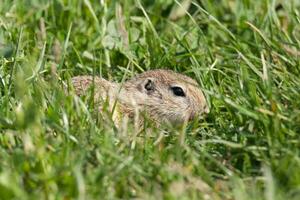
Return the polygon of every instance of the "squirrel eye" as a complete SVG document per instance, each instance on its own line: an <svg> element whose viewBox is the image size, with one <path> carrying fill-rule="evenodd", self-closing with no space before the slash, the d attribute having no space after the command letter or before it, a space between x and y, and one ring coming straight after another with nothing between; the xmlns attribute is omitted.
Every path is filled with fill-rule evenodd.
<svg viewBox="0 0 300 200"><path fill-rule="evenodd" d="M152 81L150 80L148 80L144 87L147 91L155 90L154 89L154 85Z"/></svg>
<svg viewBox="0 0 300 200"><path fill-rule="evenodd" d="M173 86L175 87L171 87L171 89L174 95L177 96L185 97L186 96L182 88L177 86Z"/></svg>

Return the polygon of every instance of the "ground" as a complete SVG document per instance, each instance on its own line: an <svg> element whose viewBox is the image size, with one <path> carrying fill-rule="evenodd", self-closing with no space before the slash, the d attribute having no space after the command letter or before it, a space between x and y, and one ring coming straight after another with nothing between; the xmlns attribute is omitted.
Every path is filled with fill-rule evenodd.
<svg viewBox="0 0 300 200"><path fill-rule="evenodd" d="M263 0L259 1L243 0L128 0L124 1L62 0L1 0L0 11L0 199L238 199L295 199L300 199L300 10L300 2L296 0ZM203 120L196 120L185 126L156 128L146 121L142 131L138 132L132 124L121 132L115 128L109 117L96 112L91 98L82 99L64 93L63 85L69 83L70 77L81 74L98 75L112 81L121 81L143 71L158 68L171 69L194 78L206 94L211 113Z"/></svg>

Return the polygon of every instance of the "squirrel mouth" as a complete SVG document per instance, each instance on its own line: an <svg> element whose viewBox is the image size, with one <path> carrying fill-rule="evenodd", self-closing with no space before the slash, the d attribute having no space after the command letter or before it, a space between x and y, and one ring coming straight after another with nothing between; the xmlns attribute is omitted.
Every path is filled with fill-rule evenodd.
<svg viewBox="0 0 300 200"><path fill-rule="evenodd" d="M196 112L195 110L191 110L188 120L191 121L195 119L195 118L204 119L209 112L208 106L207 108L206 106L203 110Z"/></svg>
<svg viewBox="0 0 300 200"><path fill-rule="evenodd" d="M191 112L189 116L188 121L191 121L195 119L196 114L194 110L191 110Z"/></svg>

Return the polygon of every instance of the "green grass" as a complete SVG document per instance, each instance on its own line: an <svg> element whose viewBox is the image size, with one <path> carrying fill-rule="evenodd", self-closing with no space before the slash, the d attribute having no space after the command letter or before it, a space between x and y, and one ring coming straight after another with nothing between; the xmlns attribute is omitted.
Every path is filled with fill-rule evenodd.
<svg viewBox="0 0 300 200"><path fill-rule="evenodd" d="M298 0L207 0L199 1L147 0L105 1L83 0L29 0L25 1L11 0L1 0L0 9L0 199L221 199L283 199L300 199L300 4ZM113 124L102 118L100 113L95 113L91 102L71 95L65 97L62 87L73 76L81 74L95 74L117 82L143 71L156 68L171 69L192 77L197 80L207 96L211 112L204 121L194 122L183 128L154 128L146 124L144 130L137 133L132 125L122 133L112 128Z"/></svg>

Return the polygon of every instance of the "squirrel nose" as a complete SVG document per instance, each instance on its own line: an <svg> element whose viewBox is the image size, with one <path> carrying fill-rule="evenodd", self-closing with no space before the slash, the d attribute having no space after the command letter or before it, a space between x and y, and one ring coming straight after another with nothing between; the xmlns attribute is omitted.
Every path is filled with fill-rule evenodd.
<svg viewBox="0 0 300 200"><path fill-rule="evenodd" d="M208 114L210 111L208 106L206 105L205 104L203 111L205 114Z"/></svg>
<svg viewBox="0 0 300 200"><path fill-rule="evenodd" d="M199 115L199 119L203 119L207 117L206 116L210 111L208 106L206 104L202 109L200 113L199 111L198 117Z"/></svg>
<svg viewBox="0 0 300 200"><path fill-rule="evenodd" d="M192 120L197 116L201 119L205 118L205 115L209 113L210 111L208 106L206 105L202 108L203 109L197 112L196 110L192 110L189 117L189 120Z"/></svg>

